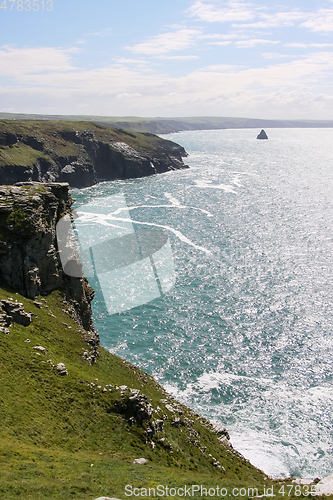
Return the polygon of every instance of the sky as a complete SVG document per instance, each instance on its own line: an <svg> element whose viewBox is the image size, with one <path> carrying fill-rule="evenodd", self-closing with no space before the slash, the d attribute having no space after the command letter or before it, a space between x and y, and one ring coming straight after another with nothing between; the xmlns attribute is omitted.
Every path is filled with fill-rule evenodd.
<svg viewBox="0 0 333 500"><path fill-rule="evenodd" d="M18 113L64 114L158 117L223 116L276 119L333 119L333 0L282 0L272 3L264 0L43 0L0 0L0 111Z"/></svg>

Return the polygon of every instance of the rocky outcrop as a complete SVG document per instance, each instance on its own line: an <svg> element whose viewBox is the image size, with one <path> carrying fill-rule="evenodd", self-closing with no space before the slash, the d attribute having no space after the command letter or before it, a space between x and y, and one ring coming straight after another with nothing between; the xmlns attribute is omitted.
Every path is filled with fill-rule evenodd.
<svg viewBox="0 0 333 500"><path fill-rule="evenodd" d="M15 322L24 326L28 326L32 320L31 314L24 311L24 307L22 303L9 300L1 300L0 305L0 311L2 317L6 316L5 317L5 321L10 323L6 326L10 326L11 322Z"/></svg>
<svg viewBox="0 0 333 500"><path fill-rule="evenodd" d="M260 133L258 134L257 139L268 139L268 137L265 131L265 130L262 129Z"/></svg>
<svg viewBox="0 0 333 500"><path fill-rule="evenodd" d="M34 182L13 186L0 186L0 283L4 286L8 286L28 298L33 299L39 295L45 295L56 289L60 289L63 293L67 308L70 313L82 330L82 334L93 350L91 362L96 354L99 343L99 338L93 326L91 311L91 303L94 293L86 279L74 278L66 275L63 271L59 257L56 236L56 224L63 215L70 212L73 201L69 193L69 185L65 183L53 183L43 184ZM14 321L27 323L28 319L20 308L20 304L8 301L2 301L3 314L0 316L3 322L8 321L8 317L12 317Z"/></svg>
<svg viewBox="0 0 333 500"><path fill-rule="evenodd" d="M14 184L21 181L56 182L67 182L73 187L81 188L93 185L101 181L142 177L187 167L181 159L187 155L184 149L176 143L161 138L149 133L132 132L120 129L114 129L91 123L79 122L4 121L0 123L0 184Z"/></svg>

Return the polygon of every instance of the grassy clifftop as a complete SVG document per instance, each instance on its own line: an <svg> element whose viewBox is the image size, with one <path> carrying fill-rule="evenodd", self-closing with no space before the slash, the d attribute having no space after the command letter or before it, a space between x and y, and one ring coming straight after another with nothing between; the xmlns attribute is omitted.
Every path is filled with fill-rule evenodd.
<svg viewBox="0 0 333 500"><path fill-rule="evenodd" d="M0 125L0 184L12 184L20 181L59 182L68 182L75 187L86 187L103 180L125 179L145 176L185 167L181 157L187 156L185 150L177 144L147 132L144 133L113 128L95 123L80 121L21 120L1 120Z"/></svg>
<svg viewBox="0 0 333 500"><path fill-rule="evenodd" d="M37 299L42 305L36 306L34 301L0 288L0 299L12 299L23 303L26 312L34 314L29 327L13 323L8 334L0 333L1 357L0 382L1 388L0 427L0 498L8 500L15 498L33 499L78 498L82 500L105 496L124 498L124 487L129 484L135 487L153 487L162 484L177 487L190 484L231 487L256 486L258 490L268 483L264 475L226 444L221 443L208 422L177 402L149 375L101 348L97 361L92 367L83 355L87 348L78 328L67 312L67 304L59 290ZM138 412L131 403L136 394L145 395L148 415L138 418ZM65 376L59 375L56 368L58 363L64 363L68 372ZM132 464L137 457L149 460L146 465Z"/></svg>

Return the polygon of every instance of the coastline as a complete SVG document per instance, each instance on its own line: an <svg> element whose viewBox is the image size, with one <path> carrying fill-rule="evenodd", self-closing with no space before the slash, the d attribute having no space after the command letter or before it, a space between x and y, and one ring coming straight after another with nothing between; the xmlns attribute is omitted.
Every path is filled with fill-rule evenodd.
<svg viewBox="0 0 333 500"><path fill-rule="evenodd" d="M207 117L203 116L195 117L160 117L156 118L140 117L118 117L102 116L80 115L55 115L33 114L7 113L0 112L0 120L32 120L47 121L51 120L70 121L85 121L113 128L121 128L145 133L162 134L168 134L182 131L197 130L235 129L250 128L259 129L264 128L333 128L333 120L274 120L254 118L228 117Z"/></svg>

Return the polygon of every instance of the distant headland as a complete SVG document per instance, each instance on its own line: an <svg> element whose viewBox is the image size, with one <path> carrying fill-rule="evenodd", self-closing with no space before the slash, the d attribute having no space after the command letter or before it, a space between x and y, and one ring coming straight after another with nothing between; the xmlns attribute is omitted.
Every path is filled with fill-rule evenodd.
<svg viewBox="0 0 333 500"><path fill-rule="evenodd" d="M165 134L193 130L233 129L254 128L333 128L333 120L276 120L253 118L200 116L202 117L151 117L153 118L131 116L125 117L120 117L85 115L55 115L10 113L0 112L0 120L54 120L77 121L87 121L106 126L156 134Z"/></svg>

